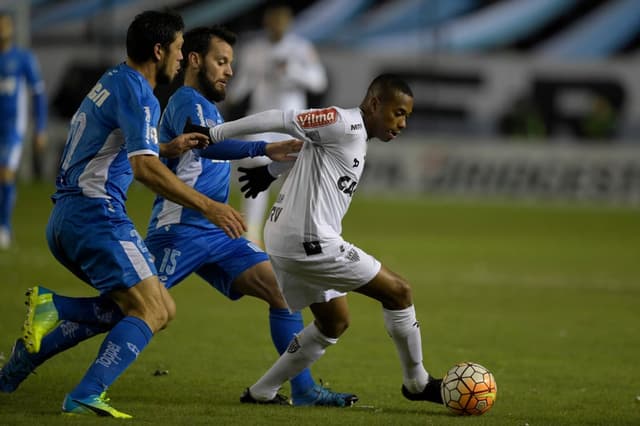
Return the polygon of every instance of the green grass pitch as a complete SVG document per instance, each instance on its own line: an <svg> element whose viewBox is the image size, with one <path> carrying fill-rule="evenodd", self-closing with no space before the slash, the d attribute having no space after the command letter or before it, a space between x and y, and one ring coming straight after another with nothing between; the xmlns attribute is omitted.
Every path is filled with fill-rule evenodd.
<svg viewBox="0 0 640 426"><path fill-rule="evenodd" d="M313 368L313 373L335 389L354 392L361 396L357 407L346 409L267 407L239 404L239 394L262 374L277 357L269 338L266 303L248 298L232 303L194 276L173 290L179 313L168 329L158 334L136 362L109 390L114 407L134 415L131 424L307 425L640 425L640 218L638 209L586 206L571 206L449 201L440 199L402 200L374 199L358 194L344 222L344 236L411 281L422 332L425 364L434 375L441 375L456 362L468 360L483 364L494 373L498 386L497 402L487 414L476 418L460 418L449 414L444 407L407 401L400 395L401 373L392 342L385 333L379 304L355 293L349 296L353 324L337 344ZM68 295L94 295L94 290L80 282L55 261L46 248L44 230L49 210L50 185L21 185L14 225L17 240L12 250L0 253L0 351L8 356L24 317L23 293L30 285L41 284ZM13 394L0 394L0 424L10 425L112 423L102 419L69 419L58 414L64 395L78 382L94 356L101 339L97 337L49 360ZM129 194L128 210L144 234L152 197L147 189L134 185ZM168 370L168 375L153 376L157 369Z"/></svg>

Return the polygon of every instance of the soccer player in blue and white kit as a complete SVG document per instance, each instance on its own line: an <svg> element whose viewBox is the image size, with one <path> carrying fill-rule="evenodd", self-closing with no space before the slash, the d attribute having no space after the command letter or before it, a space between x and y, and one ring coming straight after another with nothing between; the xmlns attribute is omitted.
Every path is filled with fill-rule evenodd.
<svg viewBox="0 0 640 426"><path fill-rule="evenodd" d="M392 339L397 351L403 374L402 394L408 399L442 403L440 392L441 379L432 377L423 366L421 335L409 283L402 277L381 264L379 260L342 238L342 219L346 213L363 172L368 142L373 138L388 142L396 138L405 128L413 107L413 94L406 82L395 75L383 74L372 81L359 107L347 109L337 107L303 110L272 110L211 127L208 132L213 142L240 134L274 131L286 133L306 141L287 177L265 225L265 245L280 287L290 309L294 311L309 307L315 319L293 339L288 349L259 380L246 390L244 396L260 401L268 401L273 398L287 378L310 366L324 354L327 348L335 344L349 325L348 292L357 292L380 302L386 330ZM254 170L248 176L247 194L253 194L255 187L265 188L259 173Z"/></svg>
<svg viewBox="0 0 640 426"><path fill-rule="evenodd" d="M160 279L169 289L194 272L233 301L247 294L261 299L269 303L269 319L272 339L279 353L285 351L292 337L304 328L301 313L290 313L279 289L268 258L264 251L243 237L232 239L198 212L181 206L160 196L155 201L145 243L155 257ZM205 127L222 123L223 119L215 104L225 98L227 84L232 75L233 47L237 37L223 27L198 27L185 33L183 49L185 77L184 85L172 95L162 116L160 127L160 140L171 140L182 133L187 120ZM296 140L272 143L226 140L206 148L187 151L178 158L166 160L168 165L184 182L215 200L226 203L229 196L230 164L227 160L267 154L274 161L287 161L288 145L295 141L298 150L302 142ZM309 370L305 370L291 380L292 400L295 406L321 405L328 406L349 406L357 399L356 395L333 392L315 383ZM287 399L278 394L270 403L287 403Z"/></svg>
<svg viewBox="0 0 640 426"><path fill-rule="evenodd" d="M289 313L278 287L266 254L244 238L233 239L218 226L212 224L198 211L183 207L163 197L158 197L154 204L146 245L155 259L161 281L168 288L175 286L191 273L195 272L232 300L246 294L265 300L270 306L269 316L273 341L279 352L284 351L293 335L303 328L302 315ZM219 27L194 29L185 35L185 85L173 95L162 118L159 140L176 140L188 119L211 125L223 121L214 103L224 99L226 82L232 76L233 44L235 35ZM301 142L296 140L270 143L227 140L202 150L196 149L183 153L179 158L164 160L180 179L200 192L223 203L228 201L230 166L228 161L210 160L209 157L235 159L253 155L267 155L275 161L294 160L287 155L300 149ZM90 300L97 312L94 324L81 324L71 321L64 321L42 340L40 350L33 355L25 351L23 340L19 339L9 360L0 372L0 391L11 392L38 366L55 355L98 333L108 331L119 317L119 313L105 302L97 298ZM291 380L294 405L348 406L357 399L356 395L333 392L315 383L308 369ZM279 396L269 402L278 404L288 404L287 397ZM59 295L53 295L56 301L67 300Z"/></svg>
<svg viewBox="0 0 640 426"><path fill-rule="evenodd" d="M43 153L46 142L46 126L47 110L45 90L36 57L30 52L14 45L14 23L11 15L6 12L0 12L0 249L6 249L10 247L12 236L12 214L15 206L16 194L16 173L20 161L23 143L28 125L27 98L31 90L32 98L34 145L36 155Z"/></svg>
<svg viewBox="0 0 640 426"><path fill-rule="evenodd" d="M105 396L106 390L138 356L156 332L165 327L175 314L175 304L167 290L158 279L152 256L126 213L125 201L128 188L134 177L157 193L177 203L196 210L235 239L247 229L240 214L228 205L214 201L185 184L160 161L158 153L167 156L178 155L208 139L195 134L181 135L170 143L159 146L156 127L160 116L159 102L152 93L156 83L171 81L180 68L183 22L180 16L166 12L148 11L137 15L127 31L127 58L125 62L107 71L85 98L73 118L56 181L57 192L52 197L54 205L47 227L47 240L54 257L79 278L101 292L99 297L82 298L62 297L42 287L34 287L28 294L28 312L21 339L17 343L31 353L48 357L48 352L77 344L77 335L91 335L109 330L95 360L79 384L64 398L62 413L123 418L132 417L113 408Z"/></svg>

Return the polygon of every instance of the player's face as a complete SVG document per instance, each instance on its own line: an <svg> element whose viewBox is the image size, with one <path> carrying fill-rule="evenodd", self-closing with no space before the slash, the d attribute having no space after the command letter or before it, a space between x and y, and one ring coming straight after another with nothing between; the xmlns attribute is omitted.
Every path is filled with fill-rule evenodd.
<svg viewBox="0 0 640 426"><path fill-rule="evenodd" d="M198 72L198 79L199 91L208 99L214 102L218 102L224 100L226 96L226 88L229 80L232 76L233 48L225 41L217 37L213 37L210 42L209 50L205 56Z"/></svg>
<svg viewBox="0 0 640 426"><path fill-rule="evenodd" d="M159 63L159 67L157 77L157 84L168 84L173 80L180 70L180 62L183 58L181 49L184 41L182 33L178 32L174 41L166 48L161 49L165 53Z"/></svg>
<svg viewBox="0 0 640 426"><path fill-rule="evenodd" d="M393 94L389 94L384 100L378 100L372 114L373 129L371 136L375 137L384 142L388 142L396 138L407 126L407 120L413 109L413 97L396 90Z"/></svg>
<svg viewBox="0 0 640 426"><path fill-rule="evenodd" d="M279 41L284 35L290 25L292 18L291 10L285 6L277 7L267 11L263 19L263 23L266 31L270 39L275 42Z"/></svg>
<svg viewBox="0 0 640 426"><path fill-rule="evenodd" d="M14 28L13 25L13 21L11 17L3 14L0 18L0 42L3 44L9 43L12 41Z"/></svg>

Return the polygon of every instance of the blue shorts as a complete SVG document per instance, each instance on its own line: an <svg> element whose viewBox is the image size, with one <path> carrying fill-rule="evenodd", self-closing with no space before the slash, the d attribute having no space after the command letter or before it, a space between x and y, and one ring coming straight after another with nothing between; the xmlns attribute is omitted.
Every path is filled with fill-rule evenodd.
<svg viewBox="0 0 640 426"><path fill-rule="evenodd" d="M130 288L145 279L157 274L152 256L121 205L105 199L80 196L66 196L56 201L45 230L50 250L59 262L81 279L104 294L117 289Z"/></svg>
<svg viewBox="0 0 640 426"><path fill-rule="evenodd" d="M22 143L18 140L11 141L9 140L0 140L0 167L8 169L14 172L17 171L20 161L22 150Z"/></svg>
<svg viewBox="0 0 640 426"><path fill-rule="evenodd" d="M159 278L166 288L170 288L178 284L190 274L194 272L231 300L235 300L241 297L242 293L234 292L231 288L232 282L243 272L257 264L268 260L267 254L254 244L244 238L231 239L219 228L202 228L186 225L177 224L162 227L151 232L144 241L155 258Z"/></svg>

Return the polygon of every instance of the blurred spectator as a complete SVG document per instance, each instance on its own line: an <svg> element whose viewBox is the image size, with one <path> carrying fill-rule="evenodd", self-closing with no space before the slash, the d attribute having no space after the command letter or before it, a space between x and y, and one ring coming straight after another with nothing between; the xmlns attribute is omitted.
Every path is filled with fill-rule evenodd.
<svg viewBox="0 0 640 426"><path fill-rule="evenodd" d="M271 109L296 110L307 109L307 93L318 94L326 90L327 84L326 72L313 45L307 40L289 31L293 16L292 8L283 3L269 5L263 16L264 34L246 44L240 52L238 61L238 72L228 94L228 101L233 105L248 100L248 113L251 114ZM262 227L269 197L267 190L254 199L245 199L242 209L248 226L247 238L261 245L262 239ZM287 135L275 133L246 135L247 139L271 142L291 138ZM270 161L266 156L240 161L244 167L255 167L266 164Z"/></svg>
<svg viewBox="0 0 640 426"><path fill-rule="evenodd" d="M47 106L43 82L36 57L30 51L17 47L14 43L14 24L12 15L0 11L0 250L9 248L12 236L11 221L16 199L16 174L20 161L23 142L28 128L27 94L30 89L32 93L34 140L34 158L41 158L46 145L46 126Z"/></svg>
<svg viewBox="0 0 640 426"><path fill-rule="evenodd" d="M616 114L608 98L601 96L595 96L591 104L591 108L582 123L581 130L581 136L587 139L594 140L608 140L615 136L616 130Z"/></svg>

